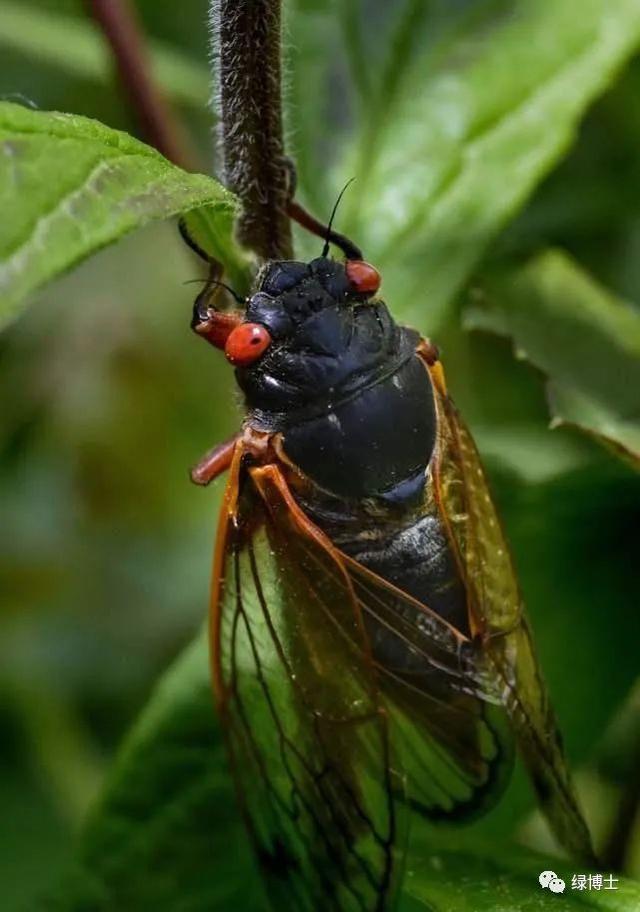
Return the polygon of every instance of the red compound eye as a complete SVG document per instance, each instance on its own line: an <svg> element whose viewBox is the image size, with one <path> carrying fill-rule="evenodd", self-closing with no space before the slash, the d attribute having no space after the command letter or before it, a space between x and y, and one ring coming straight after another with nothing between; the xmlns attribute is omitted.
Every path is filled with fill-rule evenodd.
<svg viewBox="0 0 640 912"><path fill-rule="evenodd" d="M379 289L381 282L381 276L377 269L368 263L360 260L348 260L345 267L347 277L355 292L361 294L373 294Z"/></svg>
<svg viewBox="0 0 640 912"><path fill-rule="evenodd" d="M228 336L225 346L225 354L228 360L233 364L240 367L248 366L259 358L271 343L271 336L265 326L257 323L240 323Z"/></svg>

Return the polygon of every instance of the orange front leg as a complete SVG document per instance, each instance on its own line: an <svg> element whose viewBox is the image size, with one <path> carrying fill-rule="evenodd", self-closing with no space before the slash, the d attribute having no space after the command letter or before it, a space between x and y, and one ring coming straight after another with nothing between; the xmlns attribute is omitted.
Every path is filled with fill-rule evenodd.
<svg viewBox="0 0 640 912"><path fill-rule="evenodd" d="M190 476L192 481L197 485L205 486L229 468L232 462L234 451L240 435L234 435L232 438L214 447L191 469Z"/></svg>

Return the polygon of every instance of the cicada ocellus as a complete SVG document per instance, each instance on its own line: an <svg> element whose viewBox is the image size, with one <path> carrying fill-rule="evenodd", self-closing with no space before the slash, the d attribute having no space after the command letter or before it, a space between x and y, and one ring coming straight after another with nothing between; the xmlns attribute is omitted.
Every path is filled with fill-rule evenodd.
<svg viewBox="0 0 640 912"><path fill-rule="evenodd" d="M200 484L229 469L217 540L211 612L211 652L215 693L243 811L277 909L385 910L392 906L407 809L430 820L464 821L484 811L497 799L510 773L513 733L550 825L565 848L586 860L592 856L589 835L574 796L553 714L542 682L512 564L476 448L448 393L436 347L414 330L397 324L379 294L380 276L354 245L327 229L347 257L340 263L323 254L310 262L268 262L258 274L253 293L236 312L212 307L210 289L195 301L194 330L228 355L247 407L239 436L212 451L192 473Z"/></svg>

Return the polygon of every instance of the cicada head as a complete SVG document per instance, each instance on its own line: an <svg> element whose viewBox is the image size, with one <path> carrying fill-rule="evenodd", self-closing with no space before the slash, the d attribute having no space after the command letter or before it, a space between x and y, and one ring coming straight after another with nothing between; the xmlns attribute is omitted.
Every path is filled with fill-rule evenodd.
<svg viewBox="0 0 640 912"><path fill-rule="evenodd" d="M349 277L355 264L351 260L344 264L322 256L308 263L293 261L277 261L269 263L259 272L255 292L249 300L246 313L246 320L260 322L268 328L275 340L294 342L310 319L314 319L313 328L321 330L326 323L325 340L328 351L338 353L341 349L339 334L332 340L330 327L336 322L332 316L318 317L319 314L341 313L343 323L351 323L353 306L372 297L380 285L380 276L376 269L364 263L359 264L377 275L377 282L361 288L357 278L355 282Z"/></svg>
<svg viewBox="0 0 640 912"><path fill-rule="evenodd" d="M362 260L347 260L346 264L323 256L306 263L295 261L279 261L268 263L258 275L255 291L248 300L243 322L229 337L226 351L230 361L235 364L238 382L245 395L249 409L285 416L293 411L326 403L344 396L352 384L365 382L368 374L376 372L398 351L402 335L382 301L375 296L381 281L379 271ZM230 347L241 332L252 336L255 355L254 359L238 358Z"/></svg>

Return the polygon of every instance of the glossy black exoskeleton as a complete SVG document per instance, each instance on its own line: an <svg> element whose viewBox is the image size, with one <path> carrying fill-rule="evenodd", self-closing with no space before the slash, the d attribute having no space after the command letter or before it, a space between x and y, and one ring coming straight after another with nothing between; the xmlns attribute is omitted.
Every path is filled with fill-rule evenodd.
<svg viewBox="0 0 640 912"><path fill-rule="evenodd" d="M266 328L270 342L258 359L236 367L236 379L245 396L248 426L279 435L285 455L314 485L303 504L306 511L343 551L422 601L461 630L468 630L465 603L442 527L432 515L424 516L420 509L437 432L437 422L431 378L417 350L420 340L418 332L396 324L385 303L374 295L375 281L360 281L358 265L370 270L367 264L341 263L322 256L308 263L290 261L269 263L258 276L255 291L247 302L242 324ZM409 655L396 660L407 664Z"/></svg>
<svg viewBox="0 0 640 912"><path fill-rule="evenodd" d="M299 262L275 263L266 267L259 279L257 291L248 302L246 320L266 325L274 341L255 365L237 368L237 381L245 395L251 424L282 433L284 449L289 458L323 489L347 500L378 497L395 499L414 478L419 489L433 447L435 431L433 396L427 372L415 356L418 334L395 323L383 301L372 301L352 291L343 264L320 257L307 265Z"/></svg>

